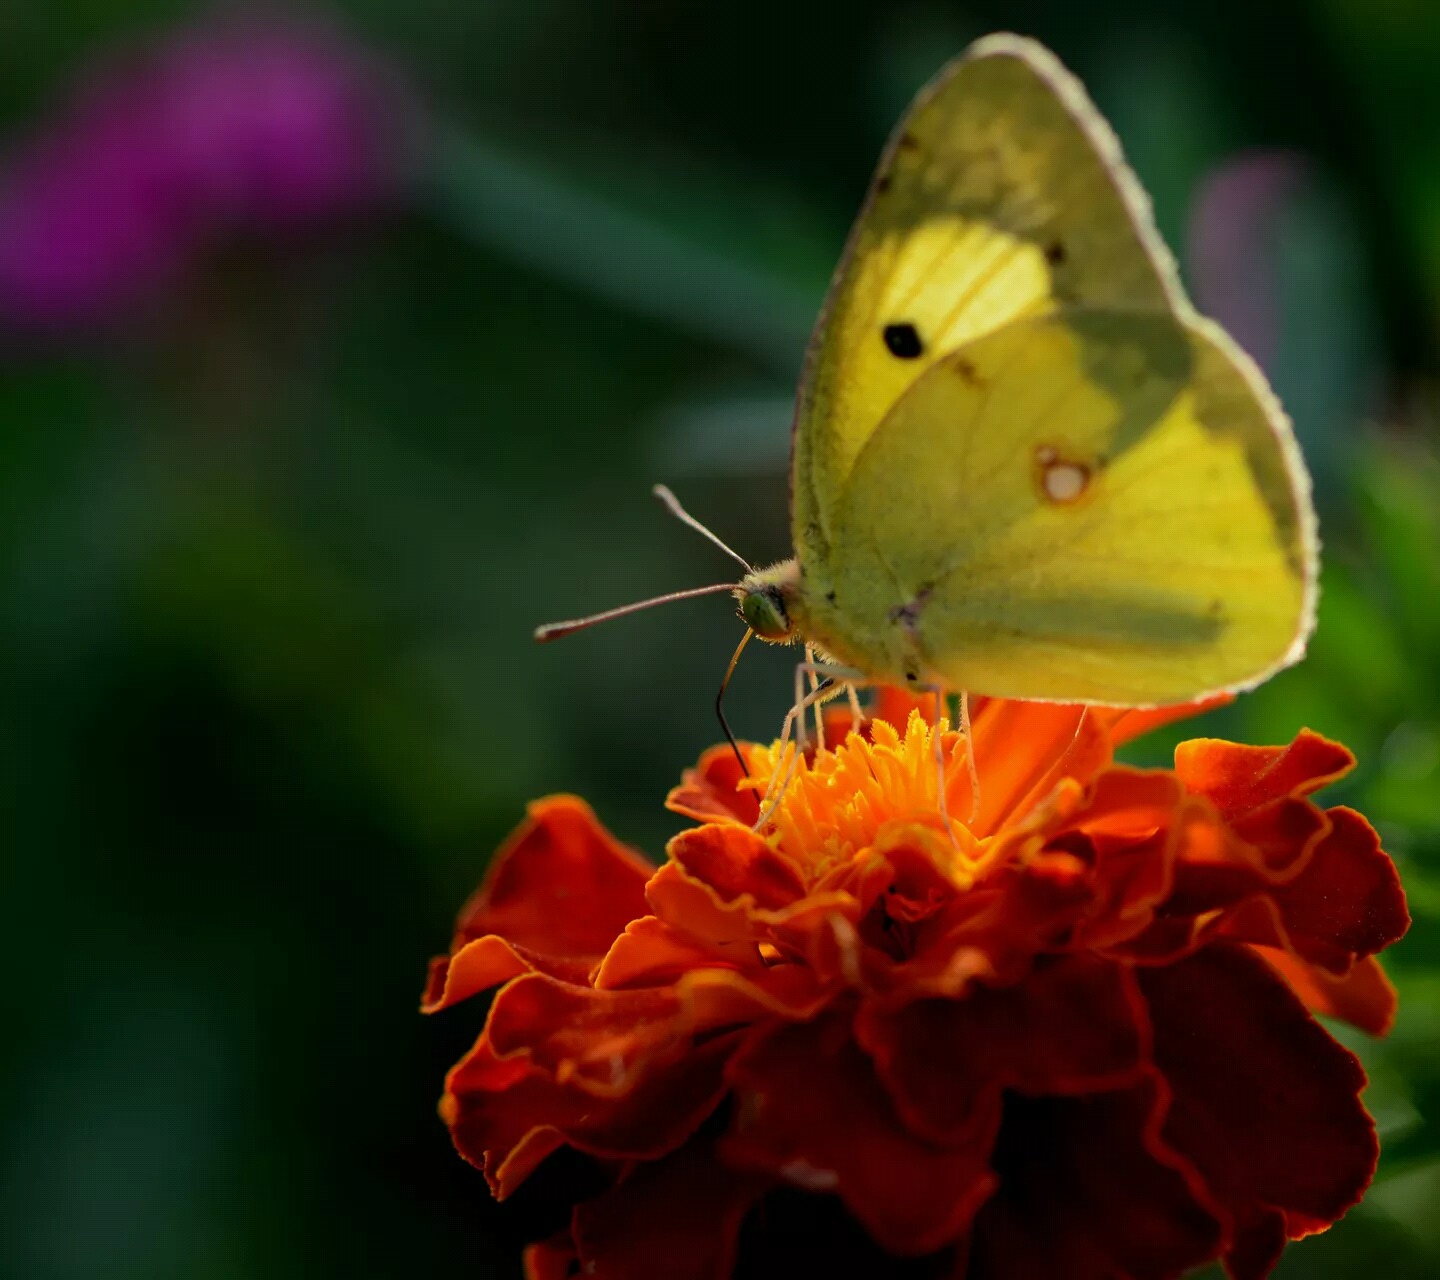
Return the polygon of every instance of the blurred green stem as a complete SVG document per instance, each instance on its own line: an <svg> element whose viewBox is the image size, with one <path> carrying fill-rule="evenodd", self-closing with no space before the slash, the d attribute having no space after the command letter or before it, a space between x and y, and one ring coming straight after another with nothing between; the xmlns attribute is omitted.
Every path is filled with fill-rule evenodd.
<svg viewBox="0 0 1440 1280"><path fill-rule="evenodd" d="M814 315L814 302L805 291L787 285L767 273L726 257L513 157L475 137L442 127L433 138L426 185L433 210L452 227L484 246L585 289L615 305L749 355L790 382L796 376Z"/></svg>

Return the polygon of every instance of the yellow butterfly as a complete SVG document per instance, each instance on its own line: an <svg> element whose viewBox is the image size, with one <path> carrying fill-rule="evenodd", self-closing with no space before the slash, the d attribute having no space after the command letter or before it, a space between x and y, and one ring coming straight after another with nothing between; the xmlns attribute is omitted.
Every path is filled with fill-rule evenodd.
<svg viewBox="0 0 1440 1280"><path fill-rule="evenodd" d="M918 96L888 143L842 258L810 346L794 419L791 489L795 558L747 576L734 590L750 636L814 646L832 677L1031 699L1134 705L1170 703L1254 685L1301 656L1315 617L1317 538L1309 481L1286 417L1255 365L1216 325L1195 312L1154 226L1148 200L1079 82L1036 41L1000 33L975 42ZM537 633L547 639L575 628L567 622Z"/></svg>

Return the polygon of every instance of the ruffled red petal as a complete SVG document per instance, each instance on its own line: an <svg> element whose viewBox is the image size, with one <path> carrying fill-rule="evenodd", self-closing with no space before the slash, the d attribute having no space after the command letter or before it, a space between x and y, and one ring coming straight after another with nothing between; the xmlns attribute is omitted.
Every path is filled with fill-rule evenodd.
<svg viewBox="0 0 1440 1280"><path fill-rule="evenodd" d="M646 916L632 923L615 943L595 974L593 986L603 989L671 985L693 969L725 966L736 969L760 969L764 967L754 944L718 945L654 916Z"/></svg>
<svg viewBox="0 0 1440 1280"><path fill-rule="evenodd" d="M939 1141L953 1140L971 1130L979 1117L997 1106L1003 1088L1034 1095L1069 1095L1107 1091L1135 1083L1147 1068L1148 1026L1143 1002L1129 968L1082 954L1044 957L1022 982L1000 989L973 984L960 999L924 999L888 1008L875 1001L862 1008L855 1030L909 1129Z"/></svg>
<svg viewBox="0 0 1440 1280"><path fill-rule="evenodd" d="M541 974L530 974L512 981L495 999L486 1026L486 1035L498 1057L523 1053L528 1061L564 1083L572 1083L596 1095L614 1096L627 1091L655 1058L672 1054L686 1042L691 1028L684 1003L674 987L603 991L557 981Z"/></svg>
<svg viewBox="0 0 1440 1280"><path fill-rule="evenodd" d="M1374 1172L1378 1151L1373 1124L1358 1099L1366 1080L1358 1062L1313 1020L1283 981L1249 949L1217 943L1178 963L1138 971L1154 1028L1154 1062L1174 1093L1163 1131L1165 1141L1196 1165L1210 1191L1232 1217L1236 1238L1238 1275L1257 1276L1276 1222L1284 1223L1284 1234L1294 1239L1331 1224L1359 1199Z"/></svg>
<svg viewBox="0 0 1440 1280"><path fill-rule="evenodd" d="M683 771L681 784L670 791L666 801L666 808L700 822L734 822L748 827L754 825L759 815L759 799L752 789L739 789L745 775L727 744L709 749L703 753L696 767Z"/></svg>
<svg viewBox="0 0 1440 1280"><path fill-rule="evenodd" d="M1075 1280L1173 1280L1218 1253L1222 1238L1222 1224L1197 1195L1189 1177L1153 1138L1163 1106L1163 1092L1150 1081L1130 1089L1072 1098L1009 1098L994 1161L1000 1188L976 1217L967 1264L956 1280L1017 1280L1022 1276Z"/></svg>
<svg viewBox="0 0 1440 1280"><path fill-rule="evenodd" d="M692 876L713 888L722 903L730 904L747 896L761 909L776 910L789 905L804 896L807 885L801 871L787 858L775 850L756 832L745 826L713 824L680 832L666 848L670 858Z"/></svg>
<svg viewBox="0 0 1440 1280"><path fill-rule="evenodd" d="M1210 711L1234 701L1234 694L1223 693L1187 703L1149 708L1092 708L1092 714L1099 713L1106 724L1113 745L1119 746L1163 726Z"/></svg>
<svg viewBox="0 0 1440 1280"><path fill-rule="evenodd" d="M1347 973L1357 958L1373 955L1402 938L1411 923L1396 867L1381 847L1379 837L1364 816L1346 807L1328 810L1331 828L1295 879L1269 889L1289 942L1300 956L1339 975Z"/></svg>
<svg viewBox="0 0 1440 1280"><path fill-rule="evenodd" d="M1261 747L1202 738L1182 743L1175 752L1175 770L1192 793L1206 796L1233 823L1278 798L1306 796L1350 772L1355 763L1353 755L1344 747L1308 730L1302 730L1287 747Z"/></svg>
<svg viewBox="0 0 1440 1280"><path fill-rule="evenodd" d="M883 1247L899 1255L914 1256L932 1252L958 1237L995 1184L987 1163L999 1117L998 1109L978 1119L965 1138L941 1145L927 1142L906 1131L868 1059L850 1036L850 1015L838 1011L809 1023L755 1028L726 1072L737 1099L732 1130L721 1143L725 1162L782 1179L810 1190L836 1193Z"/></svg>
<svg viewBox="0 0 1440 1280"><path fill-rule="evenodd" d="M563 794L532 803L526 820L498 852L481 887L461 911L450 956L433 960L421 1008L428 1012L448 1006L530 969L573 981L583 981L629 922L647 913L644 886L655 868L639 854L610 835L583 801Z"/></svg>
<svg viewBox="0 0 1440 1280"><path fill-rule="evenodd" d="M580 1272L579 1257L570 1234L567 1232L549 1240L528 1246L523 1254L524 1280L573 1280Z"/></svg>
<svg viewBox="0 0 1440 1280"><path fill-rule="evenodd" d="M1375 957L1361 960L1347 975L1338 978L1309 964L1293 954L1264 947L1255 947L1255 951L1273 967L1312 1012L1340 1019L1373 1036L1384 1036L1391 1030L1397 1006L1397 992Z"/></svg>
<svg viewBox="0 0 1440 1280"><path fill-rule="evenodd" d="M732 1171L715 1160L710 1142L696 1140L662 1161L633 1167L613 1190L576 1208L572 1231L579 1274L614 1280L727 1280L733 1267L740 1224L752 1204L770 1184L770 1180Z"/></svg>
<svg viewBox="0 0 1440 1280"><path fill-rule="evenodd" d="M988 699L978 705L972 718L975 760L981 779L981 803L974 821L967 824L978 837L988 835L1026 817L1031 807L1050 792L1062 776L1084 782L1111 762L1111 745L1102 725L1081 706ZM952 810L964 814L969 808L968 796L951 796Z"/></svg>
<svg viewBox="0 0 1440 1280"><path fill-rule="evenodd" d="M442 1110L459 1153L483 1170L496 1196L504 1199L550 1154L564 1143L599 1157L654 1159L681 1145L713 1111L724 1094L723 1070L736 1045L734 1034L714 1038L689 1052L650 1068L629 1092L601 1098L521 1058L500 1058L485 1038L451 1071Z"/></svg>

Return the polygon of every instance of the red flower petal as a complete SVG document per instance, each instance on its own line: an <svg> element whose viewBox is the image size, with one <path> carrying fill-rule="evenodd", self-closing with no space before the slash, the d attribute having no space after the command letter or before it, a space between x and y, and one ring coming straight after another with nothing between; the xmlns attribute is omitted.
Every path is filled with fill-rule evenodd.
<svg viewBox="0 0 1440 1280"><path fill-rule="evenodd" d="M1265 947L1255 947L1256 952L1277 971L1312 1012L1341 1019L1374 1036L1387 1035L1392 1026L1398 995L1375 957L1362 960L1343 978L1337 978L1287 952Z"/></svg>
<svg viewBox="0 0 1440 1280"><path fill-rule="evenodd" d="M1102 725L1080 706L991 699L976 710L972 727L976 765L980 775L981 804L975 821L967 824L976 835L983 837L1020 818L1064 776L1084 782L1111 762L1111 748ZM969 801L951 798L956 813L968 812Z"/></svg>
<svg viewBox="0 0 1440 1280"><path fill-rule="evenodd" d="M1355 764L1353 755L1344 747L1305 729L1287 747L1260 747L1209 739L1190 740L1176 748L1175 769L1190 791L1207 797L1232 822L1272 801L1288 796L1306 796L1349 772Z"/></svg>
<svg viewBox="0 0 1440 1280"><path fill-rule="evenodd" d="M906 1125L939 1142L958 1138L974 1126L977 1116L997 1106L1002 1088L1024 1093L1066 1095L1109 1090L1135 1083L1144 1070L1147 1051L1146 1013L1130 969L1083 954L1043 958L1021 983L1000 989L973 984L962 999L922 999L888 1010L873 1004L862 1008L855 1035L871 1056Z"/></svg>
<svg viewBox="0 0 1440 1280"><path fill-rule="evenodd" d="M1064 946L1082 914L1094 900L1094 886L1089 867L1079 858L1065 851L1036 851L1024 861L1002 867L964 895L958 895L942 915L927 925L927 939L917 950L917 959L932 964L964 947L983 953L996 979L1003 984L1018 980L1029 968L1036 953Z"/></svg>
<svg viewBox="0 0 1440 1280"><path fill-rule="evenodd" d="M691 934L696 938L717 946L731 945L754 937L755 931L748 903L726 903L715 889L694 877L674 861L664 864L646 885L646 900L657 918Z"/></svg>
<svg viewBox="0 0 1440 1280"><path fill-rule="evenodd" d="M628 1094L599 1099L520 1058L499 1059L485 1038L451 1072L442 1109L457 1148L464 1157L484 1170L496 1196L505 1199L553 1150L566 1143L593 1155L609 1158L656 1158L681 1145L716 1107L724 1093L723 1068L735 1046L735 1034L715 1038L672 1062L651 1068Z"/></svg>
<svg viewBox="0 0 1440 1280"><path fill-rule="evenodd" d="M524 1280L573 1280L580 1272L579 1256L568 1232L541 1243L528 1246L523 1253Z"/></svg>
<svg viewBox="0 0 1440 1280"><path fill-rule="evenodd" d="M422 996L421 1011L428 1014L450 1006L526 972L545 972L564 980L584 982L592 966L592 961L552 957L517 947L494 935L488 935L464 944L453 956L436 956L430 961L425 988Z"/></svg>
<svg viewBox="0 0 1440 1280"><path fill-rule="evenodd" d="M564 1083L572 1082L594 1094L612 1097L631 1089L637 1076L652 1060L686 1046L691 1029L684 1003L673 987L604 992L561 982L538 973L517 978L499 992L491 1009L485 1033L497 1056L523 1053L534 1065Z"/></svg>
<svg viewBox="0 0 1440 1280"><path fill-rule="evenodd" d="M755 943L715 944L653 916L646 916L632 923L615 943L594 976L595 988L619 989L629 987L670 985L691 970L704 967L763 968Z"/></svg>
<svg viewBox="0 0 1440 1280"><path fill-rule="evenodd" d="M720 1144L725 1161L785 1179L809 1189L836 1193L881 1245L895 1254L914 1256L934 1251L959 1236L995 1183L986 1165L999 1114L980 1117L965 1141L939 1146L910 1135L900 1122L869 1061L850 1037L849 1016L838 1012L809 1023L756 1029L731 1064L727 1075L738 1097L734 1129Z"/></svg>
<svg viewBox="0 0 1440 1280"><path fill-rule="evenodd" d="M630 921L648 913L643 888L655 868L607 832L584 802L572 796L554 796L531 804L525 821L498 852L481 888L461 911L451 956L433 961L422 1008L427 1012L456 1002L529 968L581 981Z"/></svg>
<svg viewBox="0 0 1440 1280"><path fill-rule="evenodd" d="M1338 973L1346 972L1354 958L1372 955L1402 938L1410 922L1398 874L1392 861L1381 848L1379 837L1364 816L1346 807L1327 811L1333 827L1295 879L1270 890L1292 944L1301 955Z"/></svg>
<svg viewBox="0 0 1440 1280"><path fill-rule="evenodd" d="M1234 700L1234 694L1223 693L1188 703L1148 708L1092 708L1092 714L1099 712L1107 723L1112 744L1117 747L1165 725L1207 712L1221 706L1227 705Z"/></svg>
<svg viewBox="0 0 1440 1280"><path fill-rule="evenodd" d="M716 1162L710 1143L696 1141L658 1163L638 1166L613 1190L575 1209L572 1233L581 1267L576 1273L618 1280L727 1280L733 1266L739 1229L746 1212L769 1184L769 1180L737 1173Z"/></svg>
<svg viewBox="0 0 1440 1280"><path fill-rule="evenodd" d="M762 909L779 910L804 896L806 889L805 879L797 867L747 826L713 824L684 831L672 839L667 849L669 857L693 877L711 886L724 904L732 903L747 895Z"/></svg>
<svg viewBox="0 0 1440 1280"><path fill-rule="evenodd" d="M1196 1165L1216 1199L1231 1212L1243 1236L1267 1235L1266 1220L1281 1217L1292 1239L1330 1225L1360 1198L1374 1171L1378 1151L1373 1124L1357 1098L1366 1081L1358 1062L1312 1019L1282 980L1258 957L1244 948L1217 943L1176 964L1139 970L1140 983L1152 1013L1155 1063L1173 1090L1174 1098L1164 1126L1164 1140Z"/></svg>
<svg viewBox="0 0 1440 1280"><path fill-rule="evenodd" d="M759 799L752 789L738 790L744 776L728 744L704 751L695 769L684 770L681 784L671 790L666 800L666 808L701 822L737 822L747 827L754 825L759 815Z"/></svg>
<svg viewBox="0 0 1440 1280"><path fill-rule="evenodd" d="M1152 1132L1160 1108L1155 1085L1147 1084L1126 1090L1070 1099L1011 1097L1007 1102L994 1162L1000 1189L979 1211L973 1230L968 1269L959 1273L956 1280L1050 1280L1171 1280L1217 1254L1222 1228L1214 1215L1197 1199L1186 1176L1158 1158Z"/></svg>

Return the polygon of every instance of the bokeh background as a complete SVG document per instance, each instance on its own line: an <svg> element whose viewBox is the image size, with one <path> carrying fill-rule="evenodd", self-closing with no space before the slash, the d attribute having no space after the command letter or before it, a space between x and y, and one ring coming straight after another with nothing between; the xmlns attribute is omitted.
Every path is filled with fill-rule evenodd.
<svg viewBox="0 0 1440 1280"><path fill-rule="evenodd" d="M1123 139L1196 295L1266 365L1294 416L1317 482L1325 541L1324 605L1310 658L1198 730L1283 742L1306 724L1350 743L1362 763L1331 795L1371 814L1403 868L1416 925L1389 962L1403 999L1390 1041L1361 1043L1386 1154L1369 1200L1328 1236L1291 1249L1283 1277L1440 1275L1440 390L1440 13L1420 0L1211 0L1205 6L1070 0L736 0L716 7L651 0L358 0L328 8L210 9L167 0L57 0L0 9L0 1000L0 1275L18 1280L218 1280L517 1275L519 1242L551 1216L542 1185L497 1210L434 1116L443 1072L477 1033L480 1010L416 1016L423 967L528 797L581 791L622 836L658 854L676 824L659 803L681 767L717 737L710 701L740 628L723 599L693 601L540 649L528 639L534 623L727 577L734 569L648 497L660 479L752 560L786 554L785 472L789 406L803 341L883 137L912 91L972 37L1002 26L1040 35L1080 73ZM739 730L768 737L787 699L788 655L750 651L732 689ZM1170 743L1150 741L1135 759L1161 762Z"/></svg>

